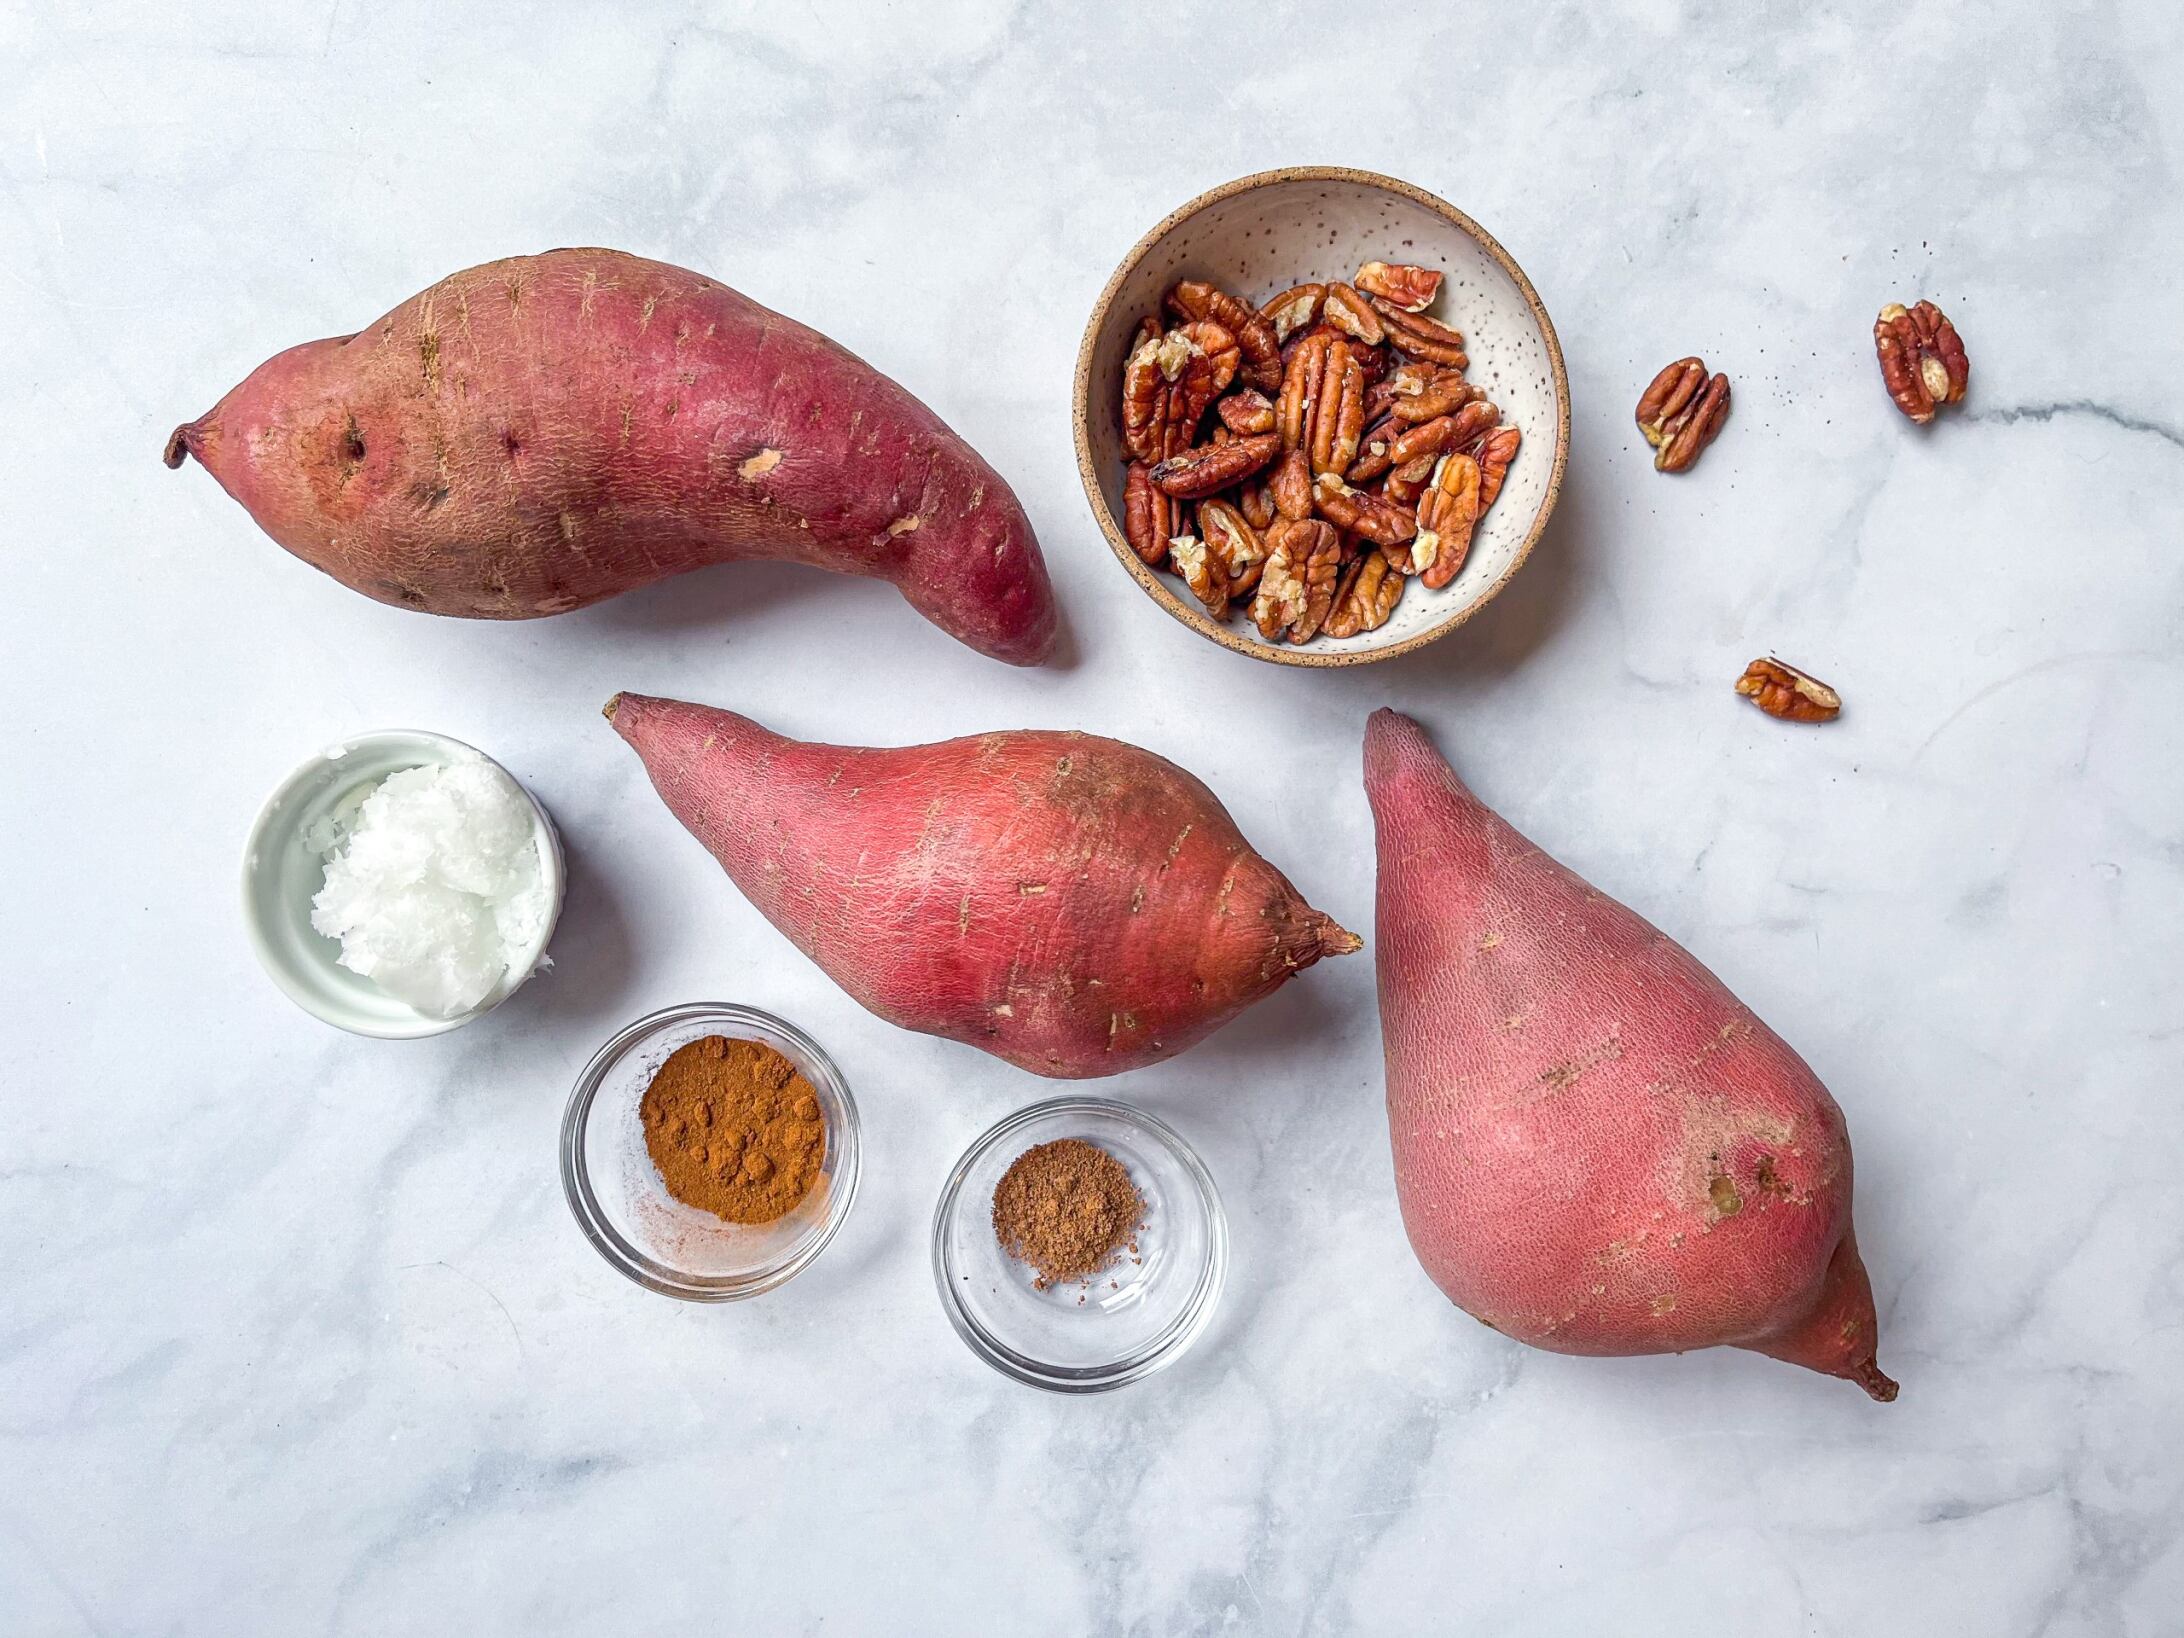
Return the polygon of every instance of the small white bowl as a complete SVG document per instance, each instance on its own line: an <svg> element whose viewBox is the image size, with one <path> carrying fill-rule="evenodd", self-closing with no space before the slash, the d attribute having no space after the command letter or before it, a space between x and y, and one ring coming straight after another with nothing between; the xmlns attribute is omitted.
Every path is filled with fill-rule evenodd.
<svg viewBox="0 0 2184 1638"><path fill-rule="evenodd" d="M1122 566L1167 613L1214 642L1255 659L1307 667L1342 667L1383 660L1416 650L1455 630L1493 598L1517 572L1546 528L1565 474L1570 433L1569 390L1559 343L1543 302L1516 262L1481 226L1446 201L1416 186L1376 173L1333 167L1294 167L1240 178L1191 200L1157 224L1127 254L1098 298L1082 339L1075 377L1075 439L1081 478L1096 519ZM1434 315L1464 332L1471 379L1501 408L1503 425L1520 428L1523 442L1495 505L1482 520L1463 569L1445 589L1407 589L1389 622L1376 632L1296 646L1263 641L1247 619L1212 621L1175 576L1146 566L1129 545L1122 526L1126 458L1121 442L1119 391L1123 365L1142 316L1159 313L1164 294L1181 277L1205 278L1254 305L1306 280L1348 280L1363 260L1415 262L1445 272L1448 284Z"/></svg>
<svg viewBox="0 0 2184 1638"><path fill-rule="evenodd" d="M517 780L532 807L550 908L534 948L520 953L500 982L476 1007L449 1019L428 1015L389 995L370 980L338 964L340 945L311 927L311 902L323 884L325 861L303 842L306 832L365 787L405 769L491 759L461 741L422 731L393 730L363 734L334 745L297 767L268 798L252 827L243 862L242 891L245 927L263 968L288 997L316 1018L352 1033L386 1039L412 1039L445 1033L482 1015L514 993L536 970L552 935L564 897L564 863L560 840L548 812Z"/></svg>

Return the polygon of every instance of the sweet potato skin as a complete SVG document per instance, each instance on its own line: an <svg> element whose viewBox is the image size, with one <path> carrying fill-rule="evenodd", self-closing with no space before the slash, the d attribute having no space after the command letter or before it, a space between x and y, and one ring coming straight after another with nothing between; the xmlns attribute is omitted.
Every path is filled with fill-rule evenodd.
<svg viewBox="0 0 2184 1638"><path fill-rule="evenodd" d="M745 558L782 558L891 581L934 622L985 654L1028 665L1048 656L1057 620L1037 540L1015 496L989 465L909 392L825 337L693 272L604 249L571 249L483 264L442 280L355 335L299 345L269 359L206 415L175 430L165 453L170 466L194 455L277 542L351 588L396 606L477 618L526 618L564 612L689 569Z"/></svg>
<svg viewBox="0 0 2184 1638"><path fill-rule="evenodd" d="M1411 719L1382 709L1368 725L1365 777L1378 831L1378 966L1391 1138L1405 1228L1425 1270L1454 1302L1495 1329L1534 1346L1572 1354L1629 1355L1733 1344L1856 1381L1879 1400L1897 1393L1876 1362L1876 1314L1851 1227L1852 1157L1841 1111L1807 1065L1695 959L1632 912L1591 888L1477 802Z"/></svg>
<svg viewBox="0 0 2184 1638"><path fill-rule="evenodd" d="M606 708L615 730L637 751L665 803L717 859L753 904L854 998L890 1023L979 1047L1037 1074L1082 1079L1142 1067L1184 1050L1322 956L1355 950L1361 942L1314 908L1245 840L1212 792L1181 768L1137 747L1077 732L1005 732L895 750L790 741L730 711L624 693Z"/></svg>

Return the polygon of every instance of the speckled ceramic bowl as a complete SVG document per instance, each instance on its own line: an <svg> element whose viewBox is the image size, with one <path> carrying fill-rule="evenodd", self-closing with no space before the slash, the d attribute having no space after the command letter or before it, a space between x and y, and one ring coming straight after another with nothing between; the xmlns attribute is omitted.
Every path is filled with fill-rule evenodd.
<svg viewBox="0 0 2184 1638"><path fill-rule="evenodd" d="M1449 203L1406 182L1358 170L1306 166L1252 175L1214 189L1174 211L1134 246L1101 293L1083 337L1076 372L1075 437L1080 471L1090 504L1118 560L1160 607L1202 635L1244 655L1287 664L1340 667L1389 658L1429 644L1461 624L1506 586L1544 530L1562 484L1569 442L1568 386L1561 351L1545 307L1525 274L1493 238ZM1300 645L1265 642L1239 611L1223 623L1209 619L1177 577L1144 566L1128 543L1121 525L1126 467L1119 414L1120 374L1141 317L1158 311L1164 292L1180 277L1204 278L1256 304L1302 281L1351 279L1361 262L1378 259L1443 269L1447 283L1432 314L1465 334L1470 376L1524 435L1499 499L1482 521L1462 572L1438 593L1409 586L1388 624L1376 632Z"/></svg>

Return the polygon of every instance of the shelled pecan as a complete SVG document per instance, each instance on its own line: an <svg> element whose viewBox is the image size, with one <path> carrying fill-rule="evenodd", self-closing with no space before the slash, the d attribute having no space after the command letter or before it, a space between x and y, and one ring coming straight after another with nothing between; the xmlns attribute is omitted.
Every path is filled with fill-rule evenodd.
<svg viewBox="0 0 2184 1638"><path fill-rule="evenodd" d="M1157 488L1178 499L1195 499L1215 494L1262 470L1281 450L1280 434L1268 433L1221 443L1210 443L1166 458L1151 469L1150 480Z"/></svg>
<svg viewBox="0 0 2184 1638"><path fill-rule="evenodd" d="M1166 298L1167 305L1185 319L1215 323L1235 336L1241 353L1243 378L1253 386L1272 392L1280 378L1279 343L1272 325L1245 302L1205 281L1184 280L1171 289Z"/></svg>
<svg viewBox="0 0 2184 1638"><path fill-rule="evenodd" d="M1413 545L1413 562L1422 552L1429 535L1433 543L1433 559L1418 573L1422 584L1429 589L1442 589L1456 576L1466 559L1481 506L1480 467L1469 455L1460 454L1442 455L1417 506L1417 538Z"/></svg>
<svg viewBox="0 0 2184 1638"><path fill-rule="evenodd" d="M1357 289L1410 313L1420 313L1430 307L1439 294L1445 276L1440 272L1409 264L1391 264L1372 260L1359 268L1355 281Z"/></svg>
<svg viewBox="0 0 2184 1638"><path fill-rule="evenodd" d="M1368 299L1347 283L1336 282L1327 287L1321 318L1330 326L1370 347L1377 347L1387 336L1386 328Z"/></svg>
<svg viewBox="0 0 2184 1638"><path fill-rule="evenodd" d="M1893 303L1880 310L1874 332L1877 356L1885 384L1898 408L1916 424L1930 422L1938 406L1960 402L1968 387L1968 358L1953 324L1931 301L1921 301L1909 308Z"/></svg>
<svg viewBox="0 0 2184 1638"><path fill-rule="evenodd" d="M1459 370L1469 364L1461 333L1415 312L1407 311L1383 298L1367 297L1368 302L1383 321L1387 340L1397 351L1411 358L1428 360Z"/></svg>
<svg viewBox="0 0 2184 1638"><path fill-rule="evenodd" d="M1477 460L1480 470L1480 494L1478 510L1483 514L1499 496L1509 467L1513 462L1521 443L1521 431L1514 426L1494 429L1477 439L1476 448L1461 446Z"/></svg>
<svg viewBox="0 0 2184 1638"><path fill-rule="evenodd" d="M1128 470L1125 491L1125 534L1133 550L1149 566L1157 566L1167 554L1169 538L1176 532L1175 502L1152 483L1149 468L1142 463L1133 463Z"/></svg>
<svg viewBox="0 0 2184 1638"><path fill-rule="evenodd" d="M1286 344L1293 335L1307 329L1317 321L1327 286L1319 283L1306 283L1294 287L1269 301L1259 311L1273 328L1278 344Z"/></svg>
<svg viewBox="0 0 2184 1638"><path fill-rule="evenodd" d="M1406 581L1381 551L1363 553L1352 561L1339 584L1333 608L1323 631L1331 637L1344 638L1374 631L1385 625L1402 595Z"/></svg>
<svg viewBox="0 0 2184 1638"><path fill-rule="evenodd" d="M1272 641L1284 638L1301 644L1317 634L1331 610L1339 562L1340 544L1335 528L1320 520L1282 521L1271 531L1267 561L1250 613L1263 638Z"/></svg>
<svg viewBox="0 0 2184 1638"><path fill-rule="evenodd" d="M1478 397L1477 391L1464 379L1461 369L1425 362L1400 364L1383 383L1389 409L1398 419L1410 422L1430 420L1457 410Z"/></svg>
<svg viewBox="0 0 2184 1638"><path fill-rule="evenodd" d="M1334 338L1323 353L1324 363L1310 418L1308 455L1314 475L1330 472L1338 474L1346 470L1355 457L1363 424L1363 376L1347 342Z"/></svg>
<svg viewBox="0 0 2184 1638"><path fill-rule="evenodd" d="M1736 682L1736 692L1751 699L1762 711L1784 720L1811 723L1830 721L1839 714L1842 702L1837 691L1809 675L1774 658L1754 659Z"/></svg>
<svg viewBox="0 0 2184 1638"><path fill-rule="evenodd" d="M1288 451L1274 468L1268 480L1269 493L1279 516L1293 520L1309 518L1312 508L1312 475L1304 449L1296 448Z"/></svg>
<svg viewBox="0 0 2184 1638"><path fill-rule="evenodd" d="M1241 362L1240 348L1232 331L1211 321L1192 321L1171 332L1160 347L1166 351L1174 340L1188 350L1172 373L1163 362L1170 384L1170 390L1179 407L1171 411L1171 419L1186 431L1195 427L1205 411L1235 378Z"/></svg>
<svg viewBox="0 0 2184 1638"><path fill-rule="evenodd" d="M1209 499L1197 502L1196 515L1199 533L1210 551L1216 554L1225 570L1229 594L1237 597L1251 590L1260 578L1266 553L1263 535L1236 506L1223 500Z"/></svg>
<svg viewBox="0 0 2184 1638"><path fill-rule="evenodd" d="M1353 488L1330 471L1315 478L1312 494L1313 504L1322 517L1337 527L1384 546L1397 546L1412 538L1418 527L1414 514L1373 491Z"/></svg>
<svg viewBox="0 0 2184 1638"><path fill-rule="evenodd" d="M1305 444L1309 435L1312 413L1321 387L1327 353L1342 339L1331 333L1313 333L1302 338L1288 356L1277 406L1277 424L1284 449L1293 449Z"/></svg>
<svg viewBox="0 0 2184 1638"><path fill-rule="evenodd" d="M1228 430L1240 436L1254 435L1276 430L1275 405L1261 392L1247 388L1221 399L1217 407L1217 412L1222 423Z"/></svg>
<svg viewBox="0 0 2184 1638"><path fill-rule="evenodd" d="M1219 561L1203 540L1192 536L1177 536L1170 543L1170 564L1212 618L1218 620L1225 618L1231 601L1231 587L1225 565Z"/></svg>
<svg viewBox="0 0 2184 1638"><path fill-rule="evenodd" d="M1730 406L1730 381L1724 373L1709 375L1703 360L1694 356L1673 362L1658 373L1639 401L1635 417L1643 435L1656 450L1655 469L1671 473L1686 471L1719 433Z"/></svg>

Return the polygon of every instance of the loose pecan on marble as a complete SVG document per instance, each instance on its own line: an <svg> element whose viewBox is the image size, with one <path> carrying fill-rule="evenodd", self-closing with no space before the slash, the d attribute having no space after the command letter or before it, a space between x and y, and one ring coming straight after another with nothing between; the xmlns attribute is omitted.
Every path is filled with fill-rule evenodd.
<svg viewBox="0 0 2184 1638"><path fill-rule="evenodd" d="M1736 691L1767 713L1780 719L1804 723L1831 721L1839 714L1842 701L1837 691L1809 675L1774 658L1754 659L1736 682Z"/></svg>
<svg viewBox="0 0 2184 1638"><path fill-rule="evenodd" d="M1730 407L1730 383L1726 374L1716 373L1709 378L1704 361L1694 356L1682 359L1662 368L1642 396L1635 415L1642 434L1656 450L1655 469L1671 473L1686 471L1719 433Z"/></svg>
<svg viewBox="0 0 2184 1638"><path fill-rule="evenodd" d="M1931 301L1921 301L1909 308L1891 303L1880 311L1874 330L1876 352L1885 383L1897 407L1916 424L1930 422L1938 406L1960 402L1968 387L1968 358L1953 324Z"/></svg>

